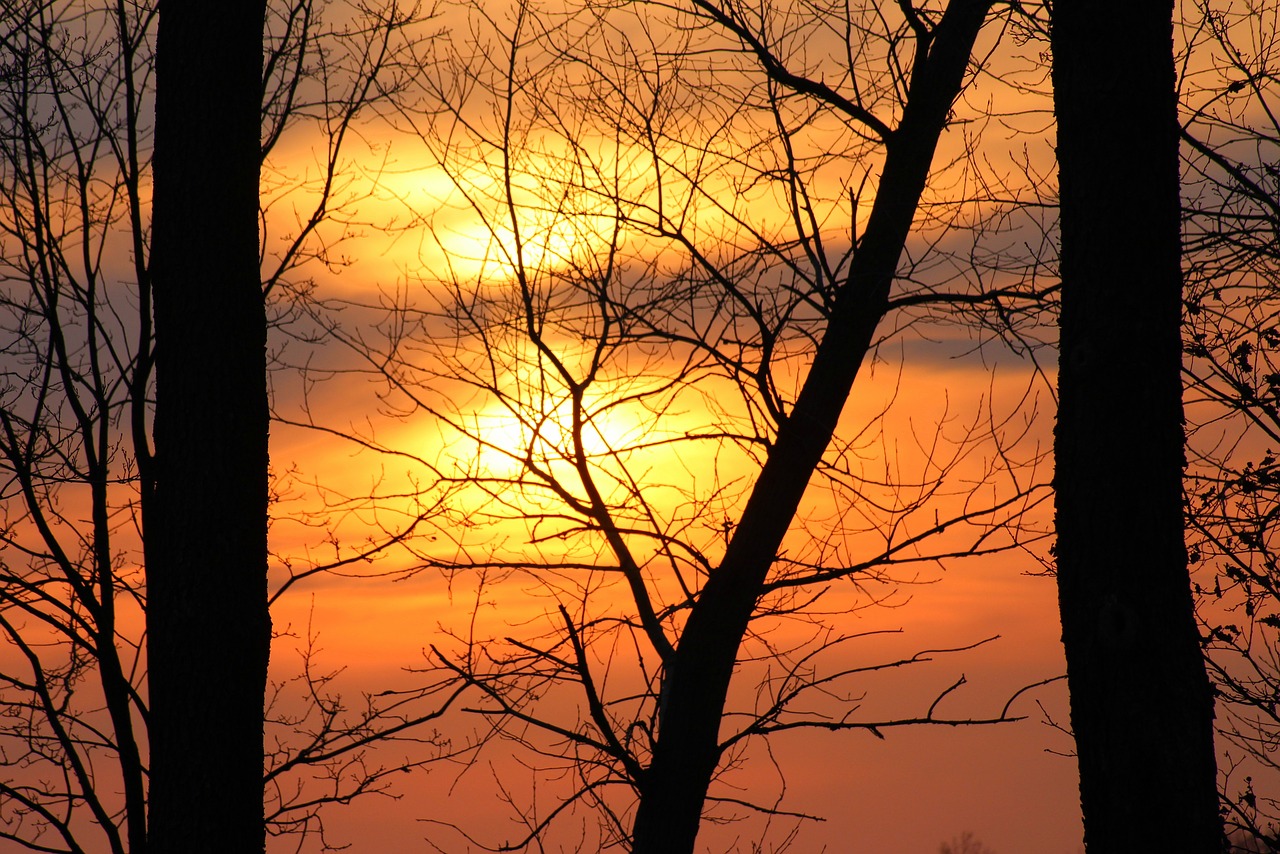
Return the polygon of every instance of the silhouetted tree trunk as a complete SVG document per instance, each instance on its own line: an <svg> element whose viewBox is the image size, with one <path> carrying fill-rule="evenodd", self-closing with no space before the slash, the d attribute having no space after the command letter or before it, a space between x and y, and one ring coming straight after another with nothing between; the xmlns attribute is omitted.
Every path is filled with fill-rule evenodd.
<svg viewBox="0 0 1280 854"><path fill-rule="evenodd" d="M688 618L677 649L665 664L664 701L652 761L644 776L634 830L633 853L676 854L693 850L708 786L720 759L718 732L738 650L768 574L810 479L833 435L839 417L879 323L889 308L890 288L953 101L960 91L972 47L990 6L989 0L954 0L925 43L912 75L910 94L899 125L888 139L885 164L872 212L803 387L770 452L720 566L711 573Z"/></svg>
<svg viewBox="0 0 1280 854"><path fill-rule="evenodd" d="M268 414L265 372L265 314L259 274L258 229L263 2L217 4L165 2L158 31L152 266L155 299L156 385L154 488L146 507L151 758L150 827L153 852L247 852L263 850L263 704L270 635L266 596Z"/></svg>
<svg viewBox="0 0 1280 854"><path fill-rule="evenodd" d="M1073 726L1079 759L1086 846L1090 852L1221 850L1210 695L1194 620L1183 537L1182 475L1184 465L1180 325L1181 298L1178 133L1172 41L1172 3L1110 3L1103 0L1061 0L1053 6L1052 42L1060 172L1062 301L1059 417L1056 431L1057 567Z"/></svg>

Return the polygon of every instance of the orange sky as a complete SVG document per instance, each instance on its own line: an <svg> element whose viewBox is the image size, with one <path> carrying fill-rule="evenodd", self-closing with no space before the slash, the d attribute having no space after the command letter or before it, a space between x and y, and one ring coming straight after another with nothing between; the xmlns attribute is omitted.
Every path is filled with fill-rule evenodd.
<svg viewBox="0 0 1280 854"><path fill-rule="evenodd" d="M775 757L785 774L789 807L826 816L827 821L804 826L795 850L934 852L940 842L969 829L997 851L1077 851L1080 833L1072 762L1045 751L1067 751L1068 739L1045 724L1038 701L1059 720L1065 720L1065 692L1060 682L1023 696L1014 710L1028 719L996 728L890 731L884 742L862 733L793 733L775 738ZM864 609L837 623L844 631L903 630L901 635L877 636L849 645L847 662L866 663L931 648L964 645L998 634L1001 638L978 650L947 656L928 666L865 680L868 715L920 715L938 693L964 674L969 683L942 707L955 715L992 716L1019 687L1062 674L1053 581L1026 575L1040 569L1030 554L1015 551L949 565L945 573L927 565L918 570L921 583L895 589L888 600L899 607ZM419 664L425 645L442 642L436 626L463 628L470 618L467 580L456 580L450 589L431 572L403 582L346 579L307 582L275 606L276 623L317 629L324 662L349 668L342 680L349 690L410 682L396 668ZM973 360L933 360L917 367L909 359L900 371L886 356L846 412L846 422L858 425L896 395L885 433L905 459L911 459L910 430L929 430L945 411L968 418L990 394L1005 408L1018 404L1031 378L1025 365L1003 363L994 375ZM457 840L414 819L467 816L496 835L509 817L495 796L487 764L493 762L514 785L528 782L526 773L497 750L453 788L454 768L442 768L399 785L403 801L368 800L336 812L329 826L358 845L404 847L430 830L446 850L462 850ZM347 483L354 494L381 477L394 482L410 463L353 450L295 429L275 429L277 467L289 460ZM547 602L529 598L518 583L494 594L495 607L482 610L482 625L499 636L542 612ZM705 843L721 851L764 830L758 823L706 828ZM734 779L756 791L776 791L779 777L761 755ZM1048 447L1051 404L1040 390L1041 404L1023 450ZM422 431L421 418L404 425L388 424L378 436L400 448ZM358 399L360 384L348 381L333 389L337 404ZM286 643L278 644L275 659L278 674L297 664ZM855 607L864 600L837 592L829 608ZM345 538L356 536L363 516L344 519ZM815 488L810 513L820 517L826 496ZM277 542L293 539L284 520L276 522ZM431 458L432 430L414 451ZM492 535L478 529L467 533L477 543ZM1049 508L1036 511L1042 526ZM395 566L394 554L380 565ZM310 534L297 532L300 545Z"/></svg>
<svg viewBox="0 0 1280 854"><path fill-rule="evenodd" d="M1047 725L1038 703L1060 720L1065 718L1065 688L1058 682L1022 696L1013 710L1027 720L997 727L888 731L883 742L865 733L787 733L771 741L778 771L760 749L727 780L766 800L787 789L783 807L826 817L801 827L794 851L934 852L939 844L969 829L997 852L1075 852L1081 845L1073 763L1046 751L1067 751L1067 738ZM954 716L991 716L1018 688L1062 674L1053 581L1034 576L1047 542L1033 539L1028 547L979 559L903 568L897 575L916 584L872 587L894 607L865 608L866 596L838 587L825 602L841 632L897 631L853 641L827 663L834 668L1001 637L986 646L909 669L867 677L852 686L868 692L862 710L871 717L923 715L934 697L963 675L968 682L939 708ZM498 288L513 278L513 228L492 197L502 187L491 152L422 143L402 135L364 135L345 170L360 222L395 222L390 232L367 226L341 247L356 262L342 270L316 272L322 295L374 305L384 291L417 301L444 298L438 279L483 280ZM953 439L987 415L1012 418L1005 432L1024 434L1012 451L1023 463L1042 457L1021 475L1045 483L1053 392L1031 364L987 345L975 356L967 332L926 325L885 346L859 382L841 425L850 440L871 426L858 446L863 475L933 476L923 456L937 429ZM317 631L323 662L348 668L340 679L350 692L411 681L397 668L419 664L425 646L443 641L439 627L468 631L470 580L423 572L406 581L319 578L300 584L274 607L276 625ZM332 812L326 820L334 840L354 842L356 850L407 850L428 831L446 851L464 850L459 838L419 821L458 819L493 843L520 833L495 793L492 774L529 796L530 777L497 745L455 783L457 769L445 766L398 784L403 800L368 799ZM431 477L412 457L372 453L306 430L277 424L273 429L273 464L278 474L296 466L295 503L277 507L273 544L280 554L330 556L335 548L286 518L293 507L317 506L307 485L314 477L338 494L398 493ZM343 374L309 389L310 416L339 430L351 430L445 470L474 463L474 448L421 410L402 420L387 415L407 405L403 395L376 400L374 382ZM826 154L852 142L840 127L818 125L795 141L826 163L812 176L811 190L832 246L848 240L848 191L875 160L856 162ZM590 261L600 234L544 211L524 210L519 218L526 267L546 282L572 262ZM751 474L752 468L737 451L716 456L690 447L631 457L632 468L652 482L675 483L689 494ZM527 438L490 398L430 377L430 365L420 364L423 401L480 429L485 439L504 449ZM601 466L612 464L602 444L624 445L698 428L711 414L695 396L683 395L661 420L640 409L601 421ZM857 558L876 548L875 516L832 519L832 493L816 480L801 514L829 547ZM451 498L474 525L420 548L447 558L456 554L456 541L526 551L527 531L515 521L485 527L482 497L464 492ZM478 633L517 634L549 607L525 582L497 587L480 615ZM963 502L996 456L990 443L978 445L948 473L944 494L906 524L922 529ZM945 166L978 128L960 123L940 147L938 180L928 202L979 195L974 173L960 164ZM562 174L566 147L543 135L519 164L520 202L537 206L545 180ZM707 182L708 198L685 198L701 236L743 234L713 203L736 195L727 160ZM591 135L591 160L643 199L647 155ZM326 516L342 549L358 545L374 522L394 527L406 502L393 498L380 510L334 508ZM1023 109L1016 121L1043 126L1044 102L1024 102L991 76L980 80L968 95L976 111ZM787 232L781 197L762 190L730 211L764 231ZM704 827L699 847L732 851L767 831L759 820ZM997 174L1007 177L1024 141L1006 131L1009 120L982 129ZM291 139L280 151L280 174L314 171L305 139ZM302 420L299 384L280 374L275 408L287 418ZM269 212L268 235L288 230L291 205L306 206L297 192ZM313 367L346 368L349 355L333 342L315 351ZM963 258L965 237L934 224L928 238ZM654 258L661 244L634 233L625 245L628 259ZM284 677L298 661L286 639L274 649L274 671ZM951 285L963 267L947 261L920 274ZM357 573L402 567L408 558L393 552ZM520 380L536 393L542 379L516 371L499 381L500 389ZM788 546L797 555L812 553L812 542L799 529ZM480 464L489 475L511 466L486 450ZM729 414L740 412L722 390L702 387ZM662 514L678 514L669 493L652 490ZM1034 528L1046 528L1048 507L1041 503L1027 518ZM449 347L439 340L415 353L420 362ZM375 313L349 308L343 322L357 324ZM1049 153L1043 136L1030 140L1038 163ZM912 256L945 260L916 239ZM571 821L552 837L573 848ZM464 734L470 722L455 717L443 729ZM539 802L555 798L555 783L543 782ZM965 223L994 209L971 204ZM663 204L672 205L682 190L673 183ZM776 842L787 834L778 824L767 835ZM468 118L483 117L483 106L471 103ZM447 156L453 179L433 157ZM866 216L866 198L852 221Z"/></svg>
<svg viewBox="0 0 1280 854"><path fill-rule="evenodd" d="M426 648L458 649L448 634L522 638L544 628L557 603L535 575L493 580L481 593L471 572L404 571L428 560L608 553L589 537L551 537L537 544L522 513L555 505L545 492L438 486L438 474L512 478L536 423L542 451L553 455L567 440L566 386L531 347L509 310L518 271L549 295L601 271L615 214L640 222L617 237L622 286L637 287L680 271L692 253L652 234L654 222L681 223L699 250L766 292L789 282L776 270L743 262L758 242L792 240L791 188L779 179L776 128L742 105L745 75L725 71L710 88L669 92L674 66L653 67L574 104L552 98L586 73L528 53L529 85L512 96L512 161L491 144L506 120L501 88L511 4L482 3L487 22L456 5L429 25L447 35L428 43L441 60L455 47L479 65L464 98L441 65L423 79L438 91L414 91L415 109L366 120L347 139L325 222L310 243L329 254L290 273L292 283L313 285L336 328L305 344L274 330L272 461L278 495L271 532L273 591L317 563L357 555L439 499L406 548L387 548L334 574L302 578L274 603L273 680L296 678L308 637L344 697L416 685ZM1049 548L1054 367L1051 347L1040 348L1035 363L969 323L941 323L922 312L899 312L881 325L886 338L859 378L836 437L862 497L815 476L784 549L789 559L861 560L884 546L886 518L909 536L963 509L1032 488L1016 546L969 560L922 561L893 569L893 581L831 584L820 603L828 626L856 638L821 658L828 672L997 639L908 668L858 676L847 685L865 719L922 715L949 685L966 680L937 707L940 717L993 717L1018 690L1064 674L1054 582L1041 573ZM1026 719L996 726L885 729L883 741L866 732L790 731L752 748L719 793L741 792L825 819L800 825L791 851L933 854L943 842L970 830L997 854L1076 854L1082 839L1071 740L1052 725L1067 723L1065 684L1059 680L1022 694L1010 710ZM914 288L986 288L1018 281L1028 254L1051 258L1053 202L1052 121L1042 44L999 35L994 26L981 40L989 62L958 103L902 265ZM585 449L597 471L623 497L624 473L643 485L655 519L716 559L722 522L735 520L757 465L741 444L686 439L727 423L747 434L753 397L709 370L675 393L660 388L681 351L636 347L612 356L584 403L594 416ZM564 784L535 777L500 741L467 770L447 763L395 780L396 800L369 796L325 815L330 841L363 852L422 850L425 836L448 852L469 849L440 822L456 821L490 844L521 835L494 779L545 812ZM804 167L814 226L836 259L866 222L882 154L852 126L789 101L778 110L793 130L790 153ZM303 121L282 138L263 174L266 272L316 205L327 140ZM401 372L408 390L389 390L348 343L381 345L392 301L420 310ZM699 850L746 850L762 836L768 848L788 838L790 822L757 818L702 828ZM545 340L576 377L586 374L592 341L572 321L592 317L588 302L570 306ZM842 53L840 29L795 27L789 45L821 78L826 58ZM622 22L596 48L672 48L672 32L643 31L625 3ZM475 323L502 348L478 349L476 328L452 336L446 309L472 296L493 312ZM796 333L774 378L787 401L803 378L810 346ZM651 106L656 153L600 122L638 118ZM964 550L982 531L963 526L929 542L939 551ZM596 613L633 607L616 584L591 594ZM582 812L553 831L548 850L574 850L575 822L596 820ZM744 665L731 700L749 708L760 666ZM457 712L438 723L442 733L464 742L476 719ZM942 486L910 514L873 508L928 493L943 466ZM892 85L867 95L881 119L896 120ZM619 692L639 679L624 649L611 676ZM134 533L124 526L114 544L132 565L142 561ZM724 60L691 30L689 63ZM805 627L778 621L769 640L796 643ZM676 599L676 582L655 570L657 599ZM1027 334L1052 339L1051 317L1028 321ZM503 207L505 165L512 167L514 215ZM140 614L125 607L122 630L141 637ZM61 508L71 521L84 517L70 488ZM885 58L872 47L858 67L874 70ZM556 695L553 712L571 719L575 706ZM982 541L987 548L1012 544L1004 531ZM440 94L457 97L452 111L435 109ZM286 839L270 841L272 853L294 850ZM661 193L653 173L655 158L664 162ZM535 533L562 533L554 517ZM566 462L547 463L572 483ZM491 389L475 383L492 367ZM891 479L901 491L870 485Z"/></svg>
<svg viewBox="0 0 1280 854"><path fill-rule="evenodd" d="M825 817L800 828L793 851L930 852L967 829L998 853L1074 854L1082 843L1070 740L1050 723L1066 723L1065 685L1058 681L1022 695L1012 710L1026 720L994 727L896 729L881 741L865 733L784 733L728 779L758 797L787 791L783 807ZM416 305L447 304L451 281L464 293L500 292L515 276L515 228L521 232L525 270L543 283L599 259L610 200L572 197L573 219L546 209L574 161L574 150L544 127L520 139L514 226L501 206L501 159L444 117L415 117L440 138L370 130L354 143L343 171L358 229L328 231L354 263L341 269L313 270L323 297L350 301L342 322L360 326L390 294ZM446 472L469 466L498 477L516 471L501 452L529 439L494 397L433 375L452 343L447 337L419 347L412 359L422 407L395 393L378 398L375 381L342 371L359 365L333 341L311 353L317 378L303 414L301 384L286 373L277 376L276 410L287 419L314 420L398 453L378 453L290 425L273 427L273 460L277 473L297 469L271 535L280 555L328 557L403 522L408 499L391 497L378 506L333 504L336 496L401 495L432 480L423 462ZM1000 637L977 649L938 657L926 665L860 679L868 717L917 715L962 674L967 683L939 708L957 717L994 715L1019 688L1063 674L1054 584L1041 574L1051 513L1043 488L1026 518L1027 546L980 558L903 568L897 576L916 583L874 588L890 607L865 607L867 596L839 586L824 602L840 632L880 632L846 646L828 666L849 666ZM933 475L926 452L936 430L949 439L1000 420L1022 485L1048 483L1054 399L1052 357L1042 350L1039 366L964 328L921 322L891 339L859 380L839 434L858 443L862 474ZM1010 199L1031 203L1052 195L1051 118L1039 46L1006 38L996 49L993 33L985 44L997 53L957 106L909 252L916 280L952 287L984 263L1050 249L1037 212L973 238L966 227L1006 208ZM400 668L419 664L425 646L443 642L441 630L470 631L472 581L425 571L403 581L319 577L300 584L275 606L276 625L317 631L323 661L348 668L340 680L350 691L411 683ZM332 838L364 850L408 850L427 833L445 850L465 850L459 838L427 822L457 820L495 843L520 834L497 795L492 775L532 799L531 777L498 745L462 776L446 765L398 784L402 800L367 799L328 815ZM818 163L809 178L817 218L830 248L848 243L849 226L864 221L878 159L833 156L856 143L844 126L819 122L795 137L798 153ZM746 240L740 219L762 234L787 234L784 192L755 185L741 193L728 157L704 181L705 197L673 180L660 204L684 208L700 239ZM641 407L602 418L593 451L602 470L619 462L610 452L662 435L675 436L741 410L721 386L700 389L720 410L685 394L659 419ZM830 551L862 557L874 550L877 532L815 478L788 548L803 556L823 537ZM746 454L682 447L627 459L644 477L691 494L752 474ZM468 526L417 544L420 553L450 560L464 547L529 553L528 530L519 520L486 518L495 505L470 487L449 498ZM575 112L577 139L616 192L660 209L645 170L650 154L620 143ZM479 634L519 633L548 611L548 600L531 595L532 583L515 581L492 588L474 627ZM990 441L978 443L946 473L946 489L907 524L925 527L975 494L1000 455ZM528 354L513 344L494 387L557 419L565 415ZM657 275L679 256L650 236L633 231L620 246L629 261ZM702 829L700 849L738 850L767 830L757 819ZM316 530L288 521L289 512L317 507L313 479L331 490L324 518L337 543L316 543ZM276 153L280 176L315 174L311 143L296 136ZM480 95L459 107L457 116L495 133L502 113ZM291 209L306 209L306 193L295 191L268 209L268 237L288 229ZM467 423L494 446L480 453L423 407ZM370 574L409 566L410 558L393 550L352 572ZM277 644L273 668L283 678L298 661L287 639ZM980 271L984 288L1016 279L1015 265ZM550 337L569 363L580 356L570 329ZM680 513L669 491L653 487L658 515ZM689 152L673 144L663 155L687 168ZM470 722L456 716L441 727L463 735ZM571 821L551 840L573 848ZM562 425L542 433L552 445L564 440ZM543 781L539 800L555 799L556 784ZM862 187L863 202L851 212L848 193ZM775 823L767 839L785 839L787 829ZM803 372L794 367L780 377L793 383ZM423 329L440 331L438 316Z"/></svg>

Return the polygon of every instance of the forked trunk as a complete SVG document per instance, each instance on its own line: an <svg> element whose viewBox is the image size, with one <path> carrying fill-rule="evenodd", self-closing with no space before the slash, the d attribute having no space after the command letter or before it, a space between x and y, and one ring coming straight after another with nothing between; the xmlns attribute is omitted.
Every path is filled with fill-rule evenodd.
<svg viewBox="0 0 1280 854"><path fill-rule="evenodd" d="M807 377L791 413L780 430L720 566L711 573L688 618L673 660L666 663L665 701L652 760L642 783L640 801L633 829L633 852L640 854L680 854L693 850L706 795L720 758L719 728L739 647L769 571L812 474L825 451L877 327L887 309L891 283L952 104L961 89L970 52L990 4L987 0L953 0L934 32L926 60L913 70L910 94L899 125L890 138L879 188L868 223Z"/></svg>

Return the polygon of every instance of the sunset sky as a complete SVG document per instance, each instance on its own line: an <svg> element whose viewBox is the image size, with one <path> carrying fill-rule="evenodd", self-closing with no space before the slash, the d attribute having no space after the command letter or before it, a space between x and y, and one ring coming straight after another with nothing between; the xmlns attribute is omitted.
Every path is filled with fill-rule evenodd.
<svg viewBox="0 0 1280 854"><path fill-rule="evenodd" d="M744 265L754 242L794 237L784 183L768 175L780 150L749 73L724 72L722 91L704 90L707 72L684 68L685 85L652 88L675 68L618 81L615 99L650 94L661 141L656 151L628 141L640 102L571 99L585 74L538 54L536 39L516 57L532 86L513 95L510 161L503 160L505 38L514 17L487 4L488 20L454 32L449 47L469 56L473 89L444 112L408 111L392 117L399 131L365 132L343 164L357 226L336 250L353 263L314 275L319 297L345 303L341 333L386 356L376 329L349 326L379 320L379 306L401 302L410 343L393 370L406 387L390 388L332 338L311 349L290 342L282 359L311 370L304 414L298 384L286 369L275 376L277 414L356 434L383 453L295 426L273 428L273 468L291 475L297 507L308 506L312 478L336 496L399 495L431 485L431 472L509 479L535 431L545 453L567 446L571 410L555 372L531 350L517 323L461 338L450 308L464 297L501 321L521 274L556 307L549 340L571 371L586 372L593 326L574 339L591 314L558 296L580 276L601 275L612 244L622 290L681 270L688 252L643 226L678 213L698 251L767 286L783 253ZM863 481L869 508L823 477L814 478L791 547L801 559L863 559L883 546L891 517L907 535L972 502L1009 495L1012 478L1029 490L1020 546L975 559L912 563L859 587L837 583L821 599L825 622L841 634L865 634L823 657L822 668L860 667L992 639L977 649L929 656L930 662L858 677L842 687L866 721L923 716L937 696L962 677L966 682L937 706L939 718L995 718L1018 689L1062 675L1054 584L1043 573L1053 397L1051 354L1013 354L988 331L914 312L891 315L883 344L859 380L841 423L846 456L830 458ZM771 804L786 789L780 808L824 818L800 824L793 850L930 852L968 829L997 852L1076 852L1082 841L1069 739L1048 722L1066 723L1065 687L1059 681L1021 694L1009 712L1024 720L992 726L891 728L882 733L795 731L770 738L773 761L757 745L724 784ZM918 237L909 244L912 289L960 290L1025 283L1026 252L1044 241L1042 211L1009 204L1036 201L1050 167L1048 100L1018 89L1043 81L1036 46L995 45L995 29L985 44L996 52L957 108L958 123L943 138ZM590 421L585 450L610 483L624 470L643 485L652 511L714 554L718 523L733 519L755 465L737 442L683 439L710 430L749 431L749 402L712 371L694 371L690 387L667 393L659 387L688 355L633 347L616 350L584 402ZM423 665L425 647L450 643L441 631L500 637L536 631L554 605L529 578L491 582L473 626L474 576L428 570L401 581L319 578L299 583L273 606L276 623L317 633L321 665L346 667L340 682L354 690L413 684L398 668ZM447 764L396 784L402 800L368 799L329 815L330 832L363 846L405 845L427 834L445 850L465 850L440 823L453 821L491 845L519 835L520 828L495 792L495 774L516 798L530 798L534 777L500 741L487 747L465 774ZM427 519L414 546L419 560L545 559L591 553L600 546L552 538L528 545L558 524L551 515L535 530L518 519L524 512L557 513L544 495L495 482L482 491L463 485L444 498L452 515ZM838 264L853 221L863 227L879 170L877 148L856 138L855 125L787 103L780 117L796 122L792 145L828 257ZM338 545L316 545L315 530L289 523L288 501L277 506L275 549L327 558L360 542L371 522L394 529L406 500L392 498L378 508L358 502L325 514ZM706 822L699 842L710 850L739 850L757 838L780 845L796 822L756 819L719 826ZM316 175L323 148L289 137L270 175ZM618 13L596 49L648 51L650 37L628 13ZM808 344L796 337L774 376L784 385L803 378ZM290 210L307 210L296 192L268 210L268 232L290 233ZM596 820L583 810L552 833L552 842L573 848L579 822ZM356 573L392 572L415 561L394 550ZM976 529L949 535L940 551L966 551L976 540ZM286 639L273 652L278 675L297 665ZM896 121L892 95L868 95L884 121ZM925 498L941 467L948 468L937 493L905 516L902 502ZM541 778L537 803L552 803L565 783ZM831 34L814 30L808 68L821 74L820 43ZM456 714L440 726L460 740L474 723ZM658 24L651 39L661 50L680 37ZM504 162L512 169L514 211L504 202ZM1033 315L1020 329L1030 340L1048 334ZM684 517L694 505L719 508L709 520ZM691 48L728 44L694 31ZM436 96L462 97L443 73ZM759 140L743 161L733 151L745 138ZM906 491L870 486L888 477Z"/></svg>
<svg viewBox="0 0 1280 854"><path fill-rule="evenodd" d="M322 101L348 97L351 75L374 57L354 7L335 1L325 24L344 34L296 92L299 118L285 129L262 170L263 270L271 311L273 684L280 689L267 737L298 738L280 719L301 708L302 674L335 674L325 687L354 707L442 681L441 657L483 671L504 654L541 647L564 656L569 615L619 730L637 741L657 715L660 660L619 554L632 558L669 640L677 642L689 596L723 556L769 448L791 409L877 193L886 132L900 120L912 37L895 4L871 4L842 19L839 4L762 5L793 69L868 111L861 119L762 80L754 59L723 33L664 4L622 4L598 14L503 3L454 4L391 37L382 93L350 122ZM981 35L966 89L954 106L901 263L890 310L774 564L775 588L741 648L722 739L782 690L790 668L812 681L845 674L793 703L810 722L1018 718L989 724L892 726L831 732L814 725L747 741L711 794L724 800L703 824L698 850L930 854L967 830L997 854L1077 854L1083 845L1051 552L1055 376L1056 192L1047 44L1032 26L995 17ZM576 785L553 741L510 728L483 746L391 778L388 792L325 808L327 840L355 851L472 850L522 838L519 810L541 819ZM457 751L489 731L475 690L423 731L368 752L366 766L432 759L437 735ZM578 686L529 677L533 713L569 730L591 724ZM1258 440L1194 400L1195 443L1251 449ZM583 804L551 826L545 850L589 849L598 815ZM128 245L114 232L102 240L115 304L133 307ZM1207 47L1184 64L1186 99L1211 88L1218 58ZM115 540L125 570L142 575L137 529L121 521ZM884 557L865 571L788 587L782 581ZM110 488L121 520L136 512L132 473ZM68 486L60 524L75 532L88 499ZM126 637L142 637L139 610L121 605ZM771 819L732 806L734 798L777 808ZM603 796L611 809L630 809L630 792ZM971 298L1001 291L1000 313ZM420 714L445 695L436 692L409 708ZM268 851L294 851L282 837Z"/></svg>

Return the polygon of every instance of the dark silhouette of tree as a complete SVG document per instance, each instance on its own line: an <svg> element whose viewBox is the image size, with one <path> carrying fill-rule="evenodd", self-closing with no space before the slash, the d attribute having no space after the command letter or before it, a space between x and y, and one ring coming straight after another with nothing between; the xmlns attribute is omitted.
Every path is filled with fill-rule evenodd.
<svg viewBox="0 0 1280 854"><path fill-rule="evenodd" d="M640 797L633 832L633 852L692 852L708 785L723 755L719 732L731 677L751 617L767 590L769 572L810 480L829 444L857 374L875 339L876 329L890 308L891 287L933 159L934 151L966 72L972 48L990 3L953 0L936 23L908 6L905 18L918 37L906 97L897 127L884 126L886 155L870 214L845 278L832 291L828 321L796 398L781 423L718 566L709 572L676 643L664 656L663 712L649 765L639 781ZM695 8L737 35L746 47L764 46L743 9L706 3ZM793 79L783 62L765 49L758 52L767 75L782 87L802 90L813 81ZM849 117L858 121L868 114L854 106Z"/></svg>
<svg viewBox="0 0 1280 854"><path fill-rule="evenodd" d="M375 741L418 738L412 728L439 709L421 693L343 698L316 661L272 688L265 769L261 687L251 688L256 723L242 724L236 761L228 705L234 677L258 684L266 623L265 552L239 574L253 597L236 602L229 556L209 570L215 593L189 579L160 593L177 600L159 668L177 680L163 716L150 703L143 614L154 604L144 576L143 543L169 522L149 517L145 539L138 504L157 508L151 448L153 369L151 171L155 5L49 1L6 4L0 13L0 839L41 851L146 851L149 773L161 780L159 821L173 846L191 851L195 809L185 801L201 792L173 778L192 774L214 783L215 759L252 766L254 776L224 790L205 790L217 824L206 843L225 851L231 831L230 803L241 804L241 828L261 848L264 782L269 833L322 833L321 807L386 787L389 775L420 760L365 761ZM337 182L346 137L359 116L382 99L394 98L404 71L396 65L413 17L395 8L343 10L337 27L325 23L320 5L272 6L255 46L242 48L253 132L240 128L255 162L267 159L282 138L317 130L326 148L318 180L283 185L274 170L264 185L263 209L274 195L307 192L315 207L298 207L296 222L263 214L260 256L257 167L241 163L240 195L252 194L249 224L239 223L241 274L251 276L237 307L257 329L267 291L272 324L283 326L296 314L293 303L306 297L305 263L325 263L344 234L331 228L320 246L315 233L357 201ZM169 169L201 172L187 203L209 182L223 184L201 149L170 141ZM188 261L219 271L216 261L235 257L222 241L185 255L180 236L172 293L180 304ZM214 400L197 376L184 382L176 364L172 381L176 422L183 406L205 408ZM229 532L217 530L205 539L170 539L167 548L182 560L217 556ZM150 768L152 724L166 716L171 749L200 749ZM203 367L220 373L232 343L262 349L243 335L203 341L215 350ZM216 213L215 206L184 211L181 200L159 219L181 229ZM234 448L229 429L218 428L191 462L209 461ZM276 585L271 599L328 565L299 560ZM189 484L214 497L233 477L233 462ZM234 634L258 653L257 666L222 637ZM176 329L171 353L201 341ZM215 306L189 322L216 326ZM221 602L223 622L200 628ZM207 410L182 416L220 424ZM209 297L231 280L218 272ZM208 111L201 98L176 108ZM191 523L217 523L217 515L191 516Z"/></svg>
<svg viewBox="0 0 1280 854"><path fill-rule="evenodd" d="M804 26L745 5L698 3L539 15L521 6L505 34L496 14L458 36L459 66L428 100L452 105L452 121L401 114L454 182L458 207L479 219L487 237L450 256L457 275L427 274L422 302L392 293L382 341L331 322L325 337L348 342L389 385L380 403L458 442L454 458L363 434L360 442L426 469L456 524L419 547L421 569L476 572L478 605L501 595L531 597L541 610L515 637L471 619L454 646L433 645L434 662L484 695L471 709L545 779L571 780L552 808L519 804L524 834L494 849L529 848L580 806L589 811L581 847L622 844L635 851L692 851L702 820L753 812L795 820L781 804L712 785L773 733L802 728L882 732L892 726L976 722L946 715L943 700L964 681L949 683L921 713L869 718L858 711L856 681L873 672L925 662L939 650L856 666L835 663L857 637L828 624L822 599L887 583L896 568L1027 545L1011 521L1043 496L1031 456L1005 455L1026 423L987 412L961 429L913 436L925 461L909 473L894 470L894 439L878 433L881 418L832 441L855 381L882 340L930 315L989 309L992 327L1041 306L1022 280L938 273L943 251L903 256L913 225L937 243L952 223L942 203L921 206L940 137L949 130L964 162L963 132L951 122L990 3L959 0L946 6L859 7L849 31L815 10ZM823 60L806 52L805 40L842 32ZM454 210L441 206L435 235L447 247ZM986 439L995 447L976 471L960 474ZM802 506L809 489L830 491L830 503ZM1008 720L1008 707L978 720Z"/></svg>
<svg viewBox="0 0 1280 854"><path fill-rule="evenodd" d="M150 274L155 310L155 402L153 455L142 461L141 503L146 557L150 761L149 844L153 852L263 851L266 839L261 788L265 694L271 630L267 599L268 432L267 319L259 272L258 203L265 0L224 5L213 15L197 4L167 3L160 7L155 70L156 81Z"/></svg>
<svg viewBox="0 0 1280 854"><path fill-rule="evenodd" d="M1270 69L1277 58L1277 7L1271 3L1236 9L1201 3L1188 12L1187 30L1194 35L1182 80L1186 297L1184 336L1190 459L1187 481L1189 537L1210 675L1217 691L1217 728L1226 745L1224 791L1228 825L1255 837L1262 850L1275 850L1280 813L1271 786L1252 783L1273 778L1277 768L1273 747L1280 728L1278 713L1280 614L1280 479L1277 468L1280 433L1280 215L1276 164L1280 155L1280 123L1277 119L1278 80Z"/></svg>
<svg viewBox="0 0 1280 854"><path fill-rule="evenodd" d="M1217 807L1212 702L1193 614L1183 535L1182 473L1184 464L1180 334L1182 278L1180 265L1178 127L1172 40L1172 4L1113 4L1063 0L1053 5L1051 31L1061 206L1061 297L1058 424L1056 433L1057 573L1087 848L1094 852L1145 850L1219 850L1224 842Z"/></svg>
<svg viewBox="0 0 1280 854"><path fill-rule="evenodd" d="M129 394L146 382L149 342L138 348L139 320L111 311L111 277L103 261L108 242L118 240L136 251L146 227L140 203L143 180L138 132L141 98L133 69L151 13L118 16L107 10L66 23L49 3L14 3L0 13L4 137L0 137L0 178L3 188L3 376L0 397L3 520L0 524L0 628L13 657L6 656L0 683L3 779L0 783L0 838L45 846L45 850L78 850L77 836L106 851L144 850L146 837L144 740L137 731L145 723L139 633L122 628L139 599L140 575L123 559L120 482L130 477L131 460L121 459L121 420L140 415L145 403L130 412ZM144 258L135 257L139 303L146 305ZM99 791L108 787L120 793L120 804Z"/></svg>

